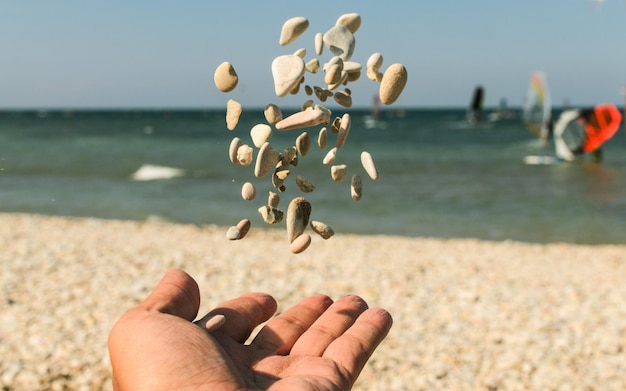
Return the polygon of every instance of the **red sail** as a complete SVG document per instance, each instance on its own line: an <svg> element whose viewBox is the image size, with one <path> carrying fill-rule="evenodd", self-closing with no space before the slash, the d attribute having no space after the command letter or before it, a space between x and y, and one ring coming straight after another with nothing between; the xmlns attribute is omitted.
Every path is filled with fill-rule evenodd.
<svg viewBox="0 0 626 391"><path fill-rule="evenodd" d="M583 152L588 153L592 152L598 148L615 134L619 128L621 122L622 116L617 107L611 104L602 104L594 107L593 113L585 120L585 127L586 137L582 146Z"/></svg>

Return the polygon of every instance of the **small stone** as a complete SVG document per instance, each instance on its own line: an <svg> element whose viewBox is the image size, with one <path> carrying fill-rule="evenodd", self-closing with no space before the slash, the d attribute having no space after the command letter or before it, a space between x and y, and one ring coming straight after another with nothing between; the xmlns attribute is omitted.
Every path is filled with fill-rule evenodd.
<svg viewBox="0 0 626 391"><path fill-rule="evenodd" d="M334 231L331 227L324 223L319 221L311 221L310 224L312 230L322 237L324 239L328 239L334 235Z"/></svg>
<svg viewBox="0 0 626 391"><path fill-rule="evenodd" d="M268 174L273 169L280 159L280 154L274 150L268 142L265 142L261 147L258 153L255 168L254 173L257 178L261 178Z"/></svg>
<svg viewBox="0 0 626 391"><path fill-rule="evenodd" d="M251 182L245 182L242 187L241 194L242 194L242 198L247 201L253 200L256 196L256 190L254 186Z"/></svg>
<svg viewBox="0 0 626 391"><path fill-rule="evenodd" d="M363 151L361 154L361 162L363 167L372 180L377 181L379 177L378 173L371 155L369 152Z"/></svg>
<svg viewBox="0 0 626 391"><path fill-rule="evenodd" d="M313 74L315 74L319 71L320 67L319 60L316 58L309 60L305 65L305 70Z"/></svg>
<svg viewBox="0 0 626 391"><path fill-rule="evenodd" d="M228 99L227 106L226 121L228 130L234 130L237 124L239 119L242 112L242 107L240 103L232 99Z"/></svg>
<svg viewBox="0 0 626 391"><path fill-rule="evenodd" d="M308 100L304 102L302 106L301 111L304 111L308 109L309 108L313 109L314 104L313 100Z"/></svg>
<svg viewBox="0 0 626 391"><path fill-rule="evenodd" d="M289 44L296 40L309 26L309 21L304 17L294 17L287 20L283 25L281 29L279 40L279 45L284 46Z"/></svg>
<svg viewBox="0 0 626 391"><path fill-rule="evenodd" d="M324 89L320 87L314 86L313 89L316 96L321 102L325 102L328 97L327 90ZM332 92L328 91L328 92L332 95Z"/></svg>
<svg viewBox="0 0 626 391"><path fill-rule="evenodd" d="M338 117L336 117L333 122L331 126L331 131L335 134L336 134L340 131L339 130L341 123L341 119Z"/></svg>
<svg viewBox="0 0 626 391"><path fill-rule="evenodd" d="M383 62L383 58L381 54L377 52L375 53L371 54L366 63L366 68L371 68L377 71L378 70L382 67Z"/></svg>
<svg viewBox="0 0 626 391"><path fill-rule="evenodd" d="M327 129L326 127L322 127L319 132L317 142L319 148L321 149L325 149L327 144Z"/></svg>
<svg viewBox="0 0 626 391"><path fill-rule="evenodd" d="M296 197L289 204L286 217L287 236L290 243L291 243L299 236L303 234L305 229L308 224L312 208L310 203L302 197Z"/></svg>
<svg viewBox="0 0 626 391"><path fill-rule="evenodd" d="M308 153L310 149L311 141L310 143L310 138L307 132L304 132L298 136L296 140L296 147L297 151L300 156L306 156Z"/></svg>
<svg viewBox="0 0 626 391"><path fill-rule="evenodd" d="M348 79L348 73L342 70L340 78L336 83L328 85L328 89L332 91L341 86L346 84Z"/></svg>
<svg viewBox="0 0 626 391"><path fill-rule="evenodd" d="M236 159L238 160L239 164L243 166L247 166L251 164L253 160L253 148L245 144L242 144L237 150L237 155Z"/></svg>
<svg viewBox="0 0 626 391"><path fill-rule="evenodd" d="M322 109L318 104L315 108L310 108L304 111L298 112L282 120L275 124L276 129L281 130L290 130L303 128L321 124L328 124L330 120L330 111L326 109Z"/></svg>
<svg viewBox="0 0 626 391"><path fill-rule="evenodd" d="M311 96L313 94L313 90L312 89L309 85L305 85L304 89L307 96Z"/></svg>
<svg viewBox="0 0 626 391"><path fill-rule="evenodd" d="M381 82L383 78L383 74L378 70L373 68L367 68L367 77L371 80L377 82Z"/></svg>
<svg viewBox="0 0 626 391"><path fill-rule="evenodd" d="M248 232L251 226L251 223L249 219L242 219L237 225L236 227L238 228L242 235L241 237L243 238Z"/></svg>
<svg viewBox="0 0 626 391"><path fill-rule="evenodd" d="M234 226L230 226L226 233L227 240L239 240L241 236L240 231Z"/></svg>
<svg viewBox="0 0 626 391"><path fill-rule="evenodd" d="M343 147L348 136L351 126L351 118L349 114L345 113L341 118L336 141L336 147L339 148Z"/></svg>
<svg viewBox="0 0 626 391"><path fill-rule="evenodd" d="M328 151L328 152L324 158L323 159L323 164L329 164L335 161L337 151L337 147L335 147Z"/></svg>
<svg viewBox="0 0 626 391"><path fill-rule="evenodd" d="M224 62L219 65L215 71L214 76L214 81L217 88L222 92L230 92L237 86L238 82L238 77L236 72L230 62Z"/></svg>
<svg viewBox="0 0 626 391"><path fill-rule="evenodd" d="M272 176L272 183L275 188L282 192L284 192L286 189L284 185L284 181L290 173L290 170L287 169L279 165L276 169Z"/></svg>
<svg viewBox="0 0 626 391"><path fill-rule="evenodd" d="M258 210L261 215L263 220L268 224L276 224L282 221L284 216L284 212L277 208L267 205L259 208Z"/></svg>
<svg viewBox="0 0 626 391"><path fill-rule="evenodd" d="M396 63L388 67L383 76L380 86L379 93L381 102L386 105L389 105L395 102L401 93L405 86L408 78L406 68L401 64Z"/></svg>
<svg viewBox="0 0 626 391"><path fill-rule="evenodd" d="M339 165L335 165L331 167L331 177L333 181L338 182L339 182L345 179L347 175L347 165L343 164Z"/></svg>
<svg viewBox="0 0 626 391"><path fill-rule="evenodd" d="M251 223L249 219L242 219L237 225L229 228L226 235L229 240L239 240L244 238L250 229Z"/></svg>
<svg viewBox="0 0 626 391"><path fill-rule="evenodd" d="M333 27L323 35L323 39L324 43L334 55L341 57L344 61L350 59L353 53L355 46L355 39L353 33L345 26L339 25Z"/></svg>
<svg viewBox="0 0 626 391"><path fill-rule="evenodd" d="M349 108L352 106L352 100L351 95L350 95L344 91L339 91L334 94L334 100L339 104L344 107Z"/></svg>
<svg viewBox="0 0 626 391"><path fill-rule="evenodd" d="M290 251L295 254L297 254L301 253L307 249L310 246L311 242L311 236L308 234L304 233L300 235L290 243Z"/></svg>
<svg viewBox="0 0 626 391"><path fill-rule="evenodd" d="M259 149L265 142L269 142L272 136L272 129L269 125L265 124L257 124L250 130L250 134L254 145Z"/></svg>
<svg viewBox="0 0 626 391"><path fill-rule="evenodd" d="M299 57L304 59L304 56L305 58L307 52L305 48L301 48L297 50L296 50L293 54Z"/></svg>
<svg viewBox="0 0 626 391"><path fill-rule="evenodd" d="M314 43L315 51L318 56L322 54L323 50L323 34L319 32L317 34L316 32L314 39Z"/></svg>
<svg viewBox="0 0 626 391"><path fill-rule="evenodd" d="M229 158L232 163L236 164L240 164L238 159L237 156L237 152L239 148L243 145L243 143L241 139L237 137L233 138L233 139L230 144L229 151Z"/></svg>
<svg viewBox="0 0 626 391"><path fill-rule="evenodd" d="M274 81L275 92L277 96L282 97L286 96L291 91L301 83L305 68L302 58L295 55L283 55L274 59L271 66L272 73Z"/></svg>
<svg viewBox="0 0 626 391"><path fill-rule="evenodd" d="M358 174L354 174L352 177L351 182L351 196L353 200L359 202L362 197L362 182L361 178Z"/></svg>
<svg viewBox="0 0 626 391"><path fill-rule="evenodd" d="M340 79L342 70L338 64L333 64L327 70L324 78L324 82L329 85L337 83Z"/></svg>
<svg viewBox="0 0 626 391"><path fill-rule="evenodd" d="M337 21L335 25L341 25L345 26L354 34L359 28L361 24L361 18L359 14L355 13L348 13L340 16Z"/></svg>
<svg viewBox="0 0 626 391"><path fill-rule="evenodd" d="M344 67L344 62L342 58L336 55L335 54L328 62L324 64L323 69L325 72L329 70L333 65L337 65L339 66L339 70L342 71Z"/></svg>
<svg viewBox="0 0 626 391"><path fill-rule="evenodd" d="M309 193L314 191L315 190L315 186L307 179L306 178L301 176L297 176L296 179L296 184L301 191L305 193Z"/></svg>
<svg viewBox="0 0 626 391"><path fill-rule="evenodd" d="M291 147L284 149L281 161L282 161L282 165L286 167L287 166L291 164L295 166L297 166L297 159L298 151L296 146L291 146Z"/></svg>
<svg viewBox="0 0 626 391"><path fill-rule="evenodd" d="M268 123L273 126L274 125L278 122L283 119L281 110L277 105L273 104L269 104L265 107L264 111L264 115Z"/></svg>
<svg viewBox="0 0 626 391"><path fill-rule="evenodd" d="M268 197L268 206L269 206L273 208L277 208L279 204L280 200L280 196L278 194L271 191L270 190Z"/></svg>

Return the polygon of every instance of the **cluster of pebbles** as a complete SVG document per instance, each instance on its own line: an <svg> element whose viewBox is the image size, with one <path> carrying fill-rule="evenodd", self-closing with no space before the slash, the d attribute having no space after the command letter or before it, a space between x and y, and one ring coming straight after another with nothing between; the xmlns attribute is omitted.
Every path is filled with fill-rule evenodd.
<svg viewBox="0 0 626 391"><path fill-rule="evenodd" d="M253 166L255 178L270 177L274 191L270 191L267 203L257 210L267 224L276 224L285 221L291 252L296 254L308 249L312 237L304 231L310 226L313 231L326 240L334 235L333 229L323 222L311 220L312 204L300 195L289 202L286 214L279 208L280 194L286 191L286 181L298 163L298 159L307 156L313 142L308 131L303 131L294 139L294 145L282 150L275 150L270 143L274 129L281 131L299 130L319 126L316 142L318 147L324 151L329 146L329 131L336 136L335 145L328 150L321 164L330 166L330 175L334 182L342 182L350 175L346 164L334 164L339 150L344 146L351 128L351 118L349 113L334 117L332 111L320 104L332 97L338 105L348 108L352 106L352 93L347 85L358 80L362 72L363 65L351 60L355 47L355 33L361 25L361 16L355 13L340 15L333 27L324 33L316 33L314 39L315 54L320 57L326 47L333 56L325 63L320 65L320 59L315 57L305 62L307 50L301 47L292 54L280 55L273 60L271 66L275 92L278 97L299 94L302 84L305 93L309 98L303 104L301 110L285 117L278 105L271 103L266 106L264 112L265 123L259 123L250 130L251 146L239 137L234 137L229 147L229 156L231 163L243 166ZM402 64L394 63L381 73L383 58L380 53L373 53L366 62L367 79L380 84L379 97L383 104L389 105L395 102L406 85L407 71ZM303 17L293 17L284 23L280 32L279 45L283 46L291 44L309 28L309 20ZM219 91L227 93L234 90L240 80L232 64L224 61L215 71L214 82ZM242 110L241 103L229 98L226 109L226 127L231 131L236 129ZM244 219L227 231L227 238L231 240L241 240L250 229L250 219ZM378 172L371 154L365 150L360 155L363 169L372 180L378 180ZM353 173L350 182L350 194L355 201L361 200L363 182L359 173ZM295 184L302 193L311 193L316 187L304 175L295 175ZM245 182L242 187L242 198L250 202L256 198L257 190L251 182ZM305 74L314 75L321 70L324 76L320 85L305 84Z"/></svg>

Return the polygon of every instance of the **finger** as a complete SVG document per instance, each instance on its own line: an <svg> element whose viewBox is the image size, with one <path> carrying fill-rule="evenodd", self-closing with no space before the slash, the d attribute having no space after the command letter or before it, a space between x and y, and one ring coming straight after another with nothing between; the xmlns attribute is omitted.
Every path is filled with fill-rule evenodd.
<svg viewBox="0 0 626 391"><path fill-rule="evenodd" d="M386 310L379 308L373 308L365 311L360 315L352 326L342 335L330 344L322 356L334 361L346 370L349 377L353 383L376 348L388 334L393 322L391 315Z"/></svg>
<svg viewBox="0 0 626 391"><path fill-rule="evenodd" d="M329 345L353 325L355 321L368 307L365 301L357 296L351 295L338 300L327 309L313 324L305 333L300 336L291 349L290 354L296 355L321 356Z"/></svg>
<svg viewBox="0 0 626 391"><path fill-rule="evenodd" d="M171 269L166 272L164 276L146 300L137 307L150 311L156 311L173 315L183 318L190 321L196 317L200 303L200 297L198 285L192 277L184 271L176 269Z"/></svg>
<svg viewBox="0 0 626 391"><path fill-rule="evenodd" d="M228 301L209 312L203 319L211 318L217 315L223 315L225 319L217 331L225 334L229 337L241 343L245 341L256 327L271 317L276 312L277 304L273 297L264 293L249 293Z"/></svg>
<svg viewBox="0 0 626 391"><path fill-rule="evenodd" d="M296 305L288 309L268 322L261 330L252 343L256 347L263 350L267 350L277 354L288 354L294 344L302 335L328 308L334 302L326 295L318 294L305 299Z"/></svg>

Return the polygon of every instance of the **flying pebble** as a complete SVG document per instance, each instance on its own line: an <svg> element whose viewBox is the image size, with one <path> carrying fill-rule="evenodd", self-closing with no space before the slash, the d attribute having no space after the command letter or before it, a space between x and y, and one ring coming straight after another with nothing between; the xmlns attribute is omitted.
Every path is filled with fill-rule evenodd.
<svg viewBox="0 0 626 391"><path fill-rule="evenodd" d="M238 76L234 68L230 62L224 62L219 65L215 71L214 76L214 81L216 86L220 91L225 92L229 92L233 90L237 86L238 82Z"/></svg>
<svg viewBox="0 0 626 391"><path fill-rule="evenodd" d="M396 63L389 66L385 71L380 85L379 94L381 102L386 105L389 105L395 102L405 87L408 77L406 68L401 64Z"/></svg>
<svg viewBox="0 0 626 391"><path fill-rule="evenodd" d="M231 131L235 129L238 123L240 116L242 112L242 108L241 104L237 101L233 99L229 99L227 103L227 110L226 117L227 129Z"/></svg>
<svg viewBox="0 0 626 391"><path fill-rule="evenodd" d="M271 69L274 81L275 92L277 96L282 97L286 96L291 91L300 84L305 71L305 65L301 57L294 55L282 55L274 59L271 66Z"/></svg>
<svg viewBox="0 0 626 391"><path fill-rule="evenodd" d="M300 35L306 31L309 26L309 22L307 18L299 16L288 19L283 25L281 31L279 39L279 45L284 46L289 44L295 41Z"/></svg>
<svg viewBox="0 0 626 391"><path fill-rule="evenodd" d="M363 151L361 155L361 162L363 167L368 174L372 180L376 181L379 179L379 175L371 155L369 152Z"/></svg>

